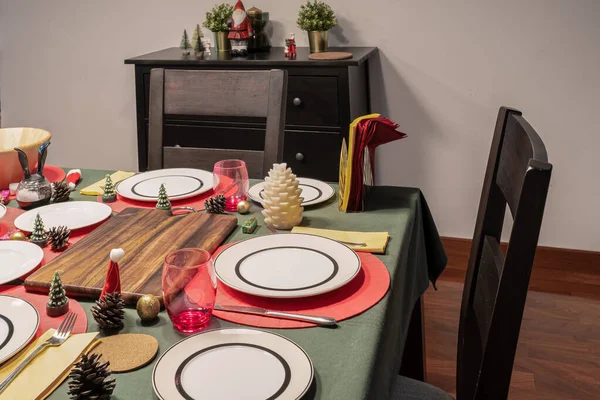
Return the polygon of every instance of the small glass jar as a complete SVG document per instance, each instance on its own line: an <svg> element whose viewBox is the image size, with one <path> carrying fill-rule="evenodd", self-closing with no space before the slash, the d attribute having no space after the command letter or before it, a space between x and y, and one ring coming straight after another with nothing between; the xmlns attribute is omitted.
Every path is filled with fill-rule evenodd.
<svg viewBox="0 0 600 400"><path fill-rule="evenodd" d="M28 178L23 179L19 184L16 191L16 201L22 209L31 209L36 207L45 205L49 203L52 195L52 187L50 182L44 177L37 174L33 174Z"/></svg>

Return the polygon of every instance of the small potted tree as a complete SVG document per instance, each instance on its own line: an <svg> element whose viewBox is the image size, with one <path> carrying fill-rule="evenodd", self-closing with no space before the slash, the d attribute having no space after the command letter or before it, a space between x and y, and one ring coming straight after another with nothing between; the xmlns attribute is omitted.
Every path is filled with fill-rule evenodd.
<svg viewBox="0 0 600 400"><path fill-rule="evenodd" d="M307 0L306 4L301 6L297 20L297 24L300 29L308 32L309 44L310 53L321 52L326 52L328 49L328 31L332 28L337 25L337 21L334 12L330 6L322 1L318 0Z"/></svg>
<svg viewBox="0 0 600 400"><path fill-rule="evenodd" d="M215 34L215 44L218 52L227 52L231 50L231 46L228 37L228 28L227 23L231 17L233 12L233 6L223 3L212 8L210 11L206 12L205 20L202 25L203 26Z"/></svg>

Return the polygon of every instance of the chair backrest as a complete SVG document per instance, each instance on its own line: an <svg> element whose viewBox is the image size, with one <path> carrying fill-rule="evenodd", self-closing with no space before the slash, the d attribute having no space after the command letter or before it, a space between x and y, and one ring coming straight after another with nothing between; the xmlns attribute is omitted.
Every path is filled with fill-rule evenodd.
<svg viewBox="0 0 600 400"><path fill-rule="evenodd" d="M544 144L536 132L517 110L502 107L499 111L483 186L462 299L459 329L457 361L457 399L507 399L517 343L548 190L552 167L548 162ZM501 234L507 204L513 219L513 225L505 255L500 246Z"/></svg>
<svg viewBox="0 0 600 400"><path fill-rule="evenodd" d="M168 69L152 69L150 79L149 132L148 151L149 169L183 167L200 168L212 171L214 162L225 159L241 159L246 162L250 178L263 178L274 163L281 162L283 155L283 146L285 115L286 108L284 104L287 94L287 72L280 70L249 71L182 70ZM255 117L266 118L265 151L250 150L172 147L163 147L164 115L187 115L219 117Z"/></svg>

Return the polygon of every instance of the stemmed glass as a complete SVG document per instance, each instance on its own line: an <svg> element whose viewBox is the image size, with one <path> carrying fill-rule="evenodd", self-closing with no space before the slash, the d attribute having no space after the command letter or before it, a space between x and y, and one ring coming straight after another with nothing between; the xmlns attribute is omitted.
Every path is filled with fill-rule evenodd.
<svg viewBox="0 0 600 400"><path fill-rule="evenodd" d="M186 333L194 333L202 330L208 325L213 311L216 295L217 281L212 258L210 253L202 249L188 248L171 252L165 259L162 274L162 281L163 297L166 310L174 326L178 331Z"/></svg>
<svg viewBox="0 0 600 400"><path fill-rule="evenodd" d="M249 182L248 173L245 162L241 160L223 160L215 163L213 173L214 193L218 195L221 194L225 196L226 200L225 210L234 212L237 211L237 204L241 201L247 199L249 187Z"/></svg>

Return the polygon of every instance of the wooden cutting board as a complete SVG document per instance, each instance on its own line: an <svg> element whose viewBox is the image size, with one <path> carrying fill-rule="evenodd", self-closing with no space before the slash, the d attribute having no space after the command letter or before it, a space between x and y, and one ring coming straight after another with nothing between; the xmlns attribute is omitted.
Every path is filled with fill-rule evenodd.
<svg viewBox="0 0 600 400"><path fill-rule="evenodd" d="M122 296L127 303L134 303L144 294L162 295L161 282L162 265L167 254L176 249L192 247L204 249L212 253L228 236L238 224L236 216L201 213L194 213L170 217L167 212L151 209L127 208L66 250L63 254L51 261L27 278L24 284L26 290L47 293L55 271L61 271L61 278L68 296L79 297L98 298L101 293L109 263L109 251L114 248L124 248L125 256L119 263L121 278Z"/></svg>

